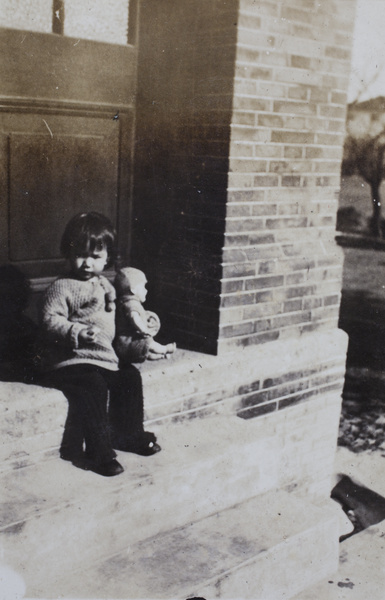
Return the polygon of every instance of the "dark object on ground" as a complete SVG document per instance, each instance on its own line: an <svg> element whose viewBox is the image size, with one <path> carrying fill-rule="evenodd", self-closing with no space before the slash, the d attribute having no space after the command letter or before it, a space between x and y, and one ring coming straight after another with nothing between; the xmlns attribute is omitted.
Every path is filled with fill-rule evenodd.
<svg viewBox="0 0 385 600"><path fill-rule="evenodd" d="M330 496L339 503L354 525L354 529L352 533L342 537L340 541L365 529L385 519L385 498L379 494L359 484L346 475L341 474L339 482L333 489Z"/></svg>

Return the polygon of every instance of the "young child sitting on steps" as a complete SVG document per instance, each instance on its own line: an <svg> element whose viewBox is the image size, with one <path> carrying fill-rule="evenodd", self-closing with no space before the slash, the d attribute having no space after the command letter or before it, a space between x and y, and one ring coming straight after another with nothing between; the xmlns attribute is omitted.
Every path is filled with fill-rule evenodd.
<svg viewBox="0 0 385 600"><path fill-rule="evenodd" d="M146 359L151 360L157 360L168 357L177 350L175 342L163 345L155 341L154 337L160 329L160 319L155 313L145 310L142 304L146 301L147 291L146 287L147 281L145 274L137 268L127 267L122 269L117 273L114 283L117 294L117 315L116 319L117 329L115 344L116 352L123 363L142 362Z"/></svg>
<svg viewBox="0 0 385 600"><path fill-rule="evenodd" d="M71 461L74 465L107 477L117 475L124 469L116 459L115 449L147 456L160 452L154 433L144 432L143 421L144 416L142 382L139 371L127 363L123 369L119 369L119 360L112 345L115 335L115 289L101 273L113 260L115 241L115 231L110 221L102 214L91 212L80 214L71 219L64 232L61 243L61 251L69 264L69 272L52 283L46 292L42 315L44 370L40 384L62 390L68 401L68 413L60 451L61 458Z"/></svg>

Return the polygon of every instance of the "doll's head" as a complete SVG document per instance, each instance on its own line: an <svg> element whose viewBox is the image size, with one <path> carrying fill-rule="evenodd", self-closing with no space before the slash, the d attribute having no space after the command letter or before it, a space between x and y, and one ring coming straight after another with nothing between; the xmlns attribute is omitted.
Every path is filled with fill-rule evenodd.
<svg viewBox="0 0 385 600"><path fill-rule="evenodd" d="M120 269L115 278L115 287L118 295L134 295L138 297L141 303L145 301L147 294L146 283L147 285L147 279L144 273L138 269L130 267Z"/></svg>

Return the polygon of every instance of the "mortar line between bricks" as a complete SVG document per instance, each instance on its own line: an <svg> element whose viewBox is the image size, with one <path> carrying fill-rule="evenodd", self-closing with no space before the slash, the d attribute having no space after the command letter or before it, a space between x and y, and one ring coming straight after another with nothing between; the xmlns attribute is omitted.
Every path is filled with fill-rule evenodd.
<svg viewBox="0 0 385 600"><path fill-rule="evenodd" d="M257 332L250 333L242 336L238 336L233 338L228 339L229 343L235 341L235 340L239 341L243 339L247 339L255 335L267 333L272 333L276 331L281 332L281 331L290 330L290 328L294 328L298 331L298 328L303 327L314 324L312 321L304 321L292 325L282 326L278 328L274 329L265 330ZM330 324L328 323L335 318L334 317L330 317L316 322L316 325ZM282 337L277 340L282 342L288 338L282 338ZM273 290L279 289L283 286L278 286L275 288L269 288ZM291 313L284 313L283 316L289 316ZM303 296L299 296L291 299L299 298L303 298ZM253 304L243 305L241 306L252 306ZM308 310L314 310L313 308Z"/></svg>
<svg viewBox="0 0 385 600"><path fill-rule="evenodd" d="M318 371L312 373L296 379L290 380L285 381L276 385L271 386L263 387L257 390L252 391L247 394L241 394L245 399L250 395L257 394L260 392L264 392L269 391L278 390L283 387L286 387L291 384L299 384L303 382L309 381L309 385L312 379L327 376L330 372L326 367L325 369ZM340 375L336 379L323 385L329 385L330 383L334 383L342 379L340 373L340 368L335 369L330 373ZM309 391L313 389L318 389L319 386L313 386L303 390L297 390L297 392L292 392L288 395L291 395L300 391ZM282 396L279 398L283 398L286 396Z"/></svg>
<svg viewBox="0 0 385 600"><path fill-rule="evenodd" d="M170 402L164 402L166 403L161 402L157 404L151 404L151 406L158 406L166 404L170 404L174 403L179 400L181 403L190 398L198 397L201 395L209 395L213 393L221 392L226 393L226 391L221 383L221 385L211 388L207 388L205 385L202 390L198 390L193 392L182 393L182 395L179 394L173 398ZM202 377L198 377L197 380L200 381L205 382L206 378L203 374Z"/></svg>
<svg viewBox="0 0 385 600"><path fill-rule="evenodd" d="M300 69L295 67L287 66L284 67L279 65L265 65L261 64L259 68L271 70L272 79L262 78L257 80L258 82L262 82L266 84L270 83L277 84L281 84L280 80L276 79L276 75L282 73L282 71L287 72L294 71L302 74L303 70L310 74L312 72L310 68L306 69ZM235 78L235 83L239 83L243 81L249 81L250 77L246 75L243 78L241 75L237 74ZM317 70L317 75L324 76L329 76L330 72L321 68ZM302 113L279 113L280 115L291 116L303 116ZM304 102L300 100L290 98L285 102L295 102L303 106ZM266 47L252 46L252 49L259 49L266 52ZM317 113L307 114L304 116L317 117ZM236 61L236 66L241 64L237 59ZM254 66L253 63L246 63L250 66ZM289 85L287 81L281 85ZM314 105L319 104L314 101ZM344 119L339 119L340 121L344 121ZM215 96L219 94L211 94ZM279 98L277 102L280 102Z"/></svg>
<svg viewBox="0 0 385 600"><path fill-rule="evenodd" d="M302 390L298 390L288 394L282 396L278 396L269 400L265 402L253 405L239 409L237 416L239 416L244 412L252 410L256 408L262 407L270 405L277 404L277 411L287 409L292 407L290 406L286 406L282 408L279 408L279 404L281 401L289 399L296 396L299 396L298 404L303 402L310 401L315 398L318 397L331 385L335 386L343 384L344 380L345 379L341 378L329 383L320 386L309 388ZM301 394L302 395L306 396L302 399L300 398ZM265 388L265 390L273 389L275 388ZM312 394L310 393L316 391Z"/></svg>
<svg viewBox="0 0 385 600"><path fill-rule="evenodd" d="M169 401L156 403L151 403L151 408L156 407L162 406L166 406L170 404L174 404L177 400L183 405L184 402L189 399L199 398L200 395L204 395L204 396L222 392L226 393L222 386L221 387L213 388L208 390L204 389L204 390L186 394L181 396L179 395L173 398ZM204 405L207 406L209 405Z"/></svg>
<svg viewBox="0 0 385 600"><path fill-rule="evenodd" d="M236 400L240 395L245 398L259 392L277 389L281 386L290 384L290 382L278 384L277 385L259 389L249 393L250 394L238 394L216 400L208 404L189 409L185 411L176 413L171 413L164 418L177 416L178 415L186 415L201 409L202 410L209 407L218 405L222 402L229 400ZM309 375L302 376L292 381L297 383L305 381L314 377L325 376L330 372L330 366L333 366L332 373L339 373L343 363L339 366L335 364L335 359L332 358L322 363L326 367ZM199 398L202 394L206 396L206 391L199 391L194 393L179 397L181 404L186 400ZM222 387L210 389L209 394L225 394L226 392ZM173 404L176 399L172 399L170 402L164 403L153 404L154 407L165 406L168 404ZM154 418L146 421L146 423L158 422L163 417ZM340 381L340 379L333 381L333 383ZM305 391L308 391L314 388L309 388ZM261 382L261 377L257 379ZM265 375L262 379L266 379ZM283 396L278 398L285 398Z"/></svg>
<svg viewBox="0 0 385 600"><path fill-rule="evenodd" d="M329 373L339 373L344 363L341 360L339 364L335 363L337 357L333 357L327 359L321 363L321 369L315 371L312 369L313 372L307 375L303 375L292 381L299 382L325 375ZM222 387L217 387L207 390L194 392L193 394L187 394L177 397L176 400L180 399L181 403L190 398L196 398L203 394L227 393ZM262 388L249 393L254 393L258 391L269 390L277 388L284 385L287 385L290 381L284 383L280 383L274 386ZM151 406L162 406L176 402L174 397L170 402L154 404ZM258 381L269 379L265 374L262 378L260 377L257 378ZM215 405L215 400L214 403L206 406ZM232 397L236 398L238 394Z"/></svg>
<svg viewBox="0 0 385 600"><path fill-rule="evenodd" d="M328 387L333 386L342 385L344 381L343 377L330 382L319 386L308 388L304 390L299 390L290 394L286 396L279 397L275 399L279 402L282 400L288 399L294 396L304 394L315 391L313 395L308 398L309 400L313 397L321 395L323 391L327 390ZM303 399L306 400L307 398ZM289 407L284 407L287 408Z"/></svg>
<svg viewBox="0 0 385 600"><path fill-rule="evenodd" d="M336 304L333 305L319 307L315 308L303 309L278 313L269 313L258 316L252 319L250 318L245 318L236 321L232 321L231 323L222 325L220 329L232 328L239 325L242 325L251 321L257 322L263 320L261 321L268 319L272 321L277 318L286 317L295 317L309 311L313 312L316 311L321 313L325 311L325 308L335 309L339 306ZM310 320L305 321L300 321L295 324L299 325L302 323L310 323ZM233 293L229 295L225 295L222 297L226 298L233 297ZM276 288L263 288L266 289L278 289ZM237 306L230 308L239 308ZM294 326L293 323L288 326ZM276 287L282 287L281 285ZM243 305L246 306L251 306L249 305ZM270 330L273 331L274 329Z"/></svg>
<svg viewBox="0 0 385 600"><path fill-rule="evenodd" d="M266 52L266 44L262 41L258 42L255 44L245 42L241 40L237 40L236 48L245 48L251 50L258 50ZM272 68L293 70L299 68L288 65L273 65L261 63L257 64L263 66L266 68ZM255 34L255 29L243 25L239 29L240 32L247 32ZM290 41L293 36L289 33L279 32L279 37ZM288 85L288 82L273 81L273 83L279 83L282 85ZM310 38L305 38L307 42L313 42L315 47L317 43L314 41ZM292 20L292 23L296 25L303 25L303 23ZM316 30L323 31L320 29L313 26L312 32L312 36ZM317 55L309 56L310 59L316 59L319 54ZM284 55L288 53L282 50L279 54ZM242 16L251 16L253 15L248 15L242 11ZM271 48L269 45L269 50L276 50L276 47ZM326 57L322 59L330 61L330 58ZM324 48L325 47L330 44L323 43Z"/></svg>
<svg viewBox="0 0 385 600"><path fill-rule="evenodd" d="M183 420L189 415L194 413L198 413L201 411L209 410L210 408L217 407L225 406L226 403L230 403L230 402L235 399L239 396L232 396L227 398L223 398L212 403L201 406L181 412L174 413L165 415L164 417L161 416L146 420L145 419L145 424L161 424L162 422L166 422L175 418ZM228 415L231 417L237 417L236 413Z"/></svg>

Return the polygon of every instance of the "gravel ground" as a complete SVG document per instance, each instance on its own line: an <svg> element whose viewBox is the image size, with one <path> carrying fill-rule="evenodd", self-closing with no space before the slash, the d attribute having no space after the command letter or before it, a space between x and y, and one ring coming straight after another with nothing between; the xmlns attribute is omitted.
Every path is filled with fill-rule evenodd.
<svg viewBox="0 0 385 600"><path fill-rule="evenodd" d="M359 247L353 238L343 249L345 259L343 277L340 325L349 335L349 345L347 359L347 375L342 407L338 444L355 453L374 452L379 456L385 456L385 346L384 342L385 330L385 247ZM342 180L340 207L354 206L365 219L370 216L371 206L368 186L355 177ZM385 185L383 191L385 197Z"/></svg>
<svg viewBox="0 0 385 600"><path fill-rule="evenodd" d="M379 453L385 458L385 409L372 407L367 410L362 410L357 413L349 406L343 406L342 410L339 433L338 445L346 447L353 452L357 453L365 451L370 451Z"/></svg>
<svg viewBox="0 0 385 600"><path fill-rule="evenodd" d="M339 502L353 525L354 531L340 539L349 537L385 519L385 487L383 475L385 471L385 306L385 247L358 247L353 243L343 248L345 259L340 320L340 327L349 334L346 380L343 399L338 441L339 451L339 481L332 491L332 497ZM363 205L360 199L348 194L344 200L361 209L369 210L370 203ZM359 187L355 184L350 190L358 194Z"/></svg>
<svg viewBox="0 0 385 600"><path fill-rule="evenodd" d="M381 495L384 486L379 486L379 472L382 480L385 464L381 464L385 455L385 408L375 408L371 407L366 410L359 409L358 405L350 402L348 406L343 406L340 423L338 446L351 456L343 455L345 459L345 465L339 464L338 482L333 489L331 495L341 506L353 526L353 530L344 535L339 539L342 541L385 519L385 497ZM352 452L358 458L353 458ZM362 462L363 469L359 467Z"/></svg>

